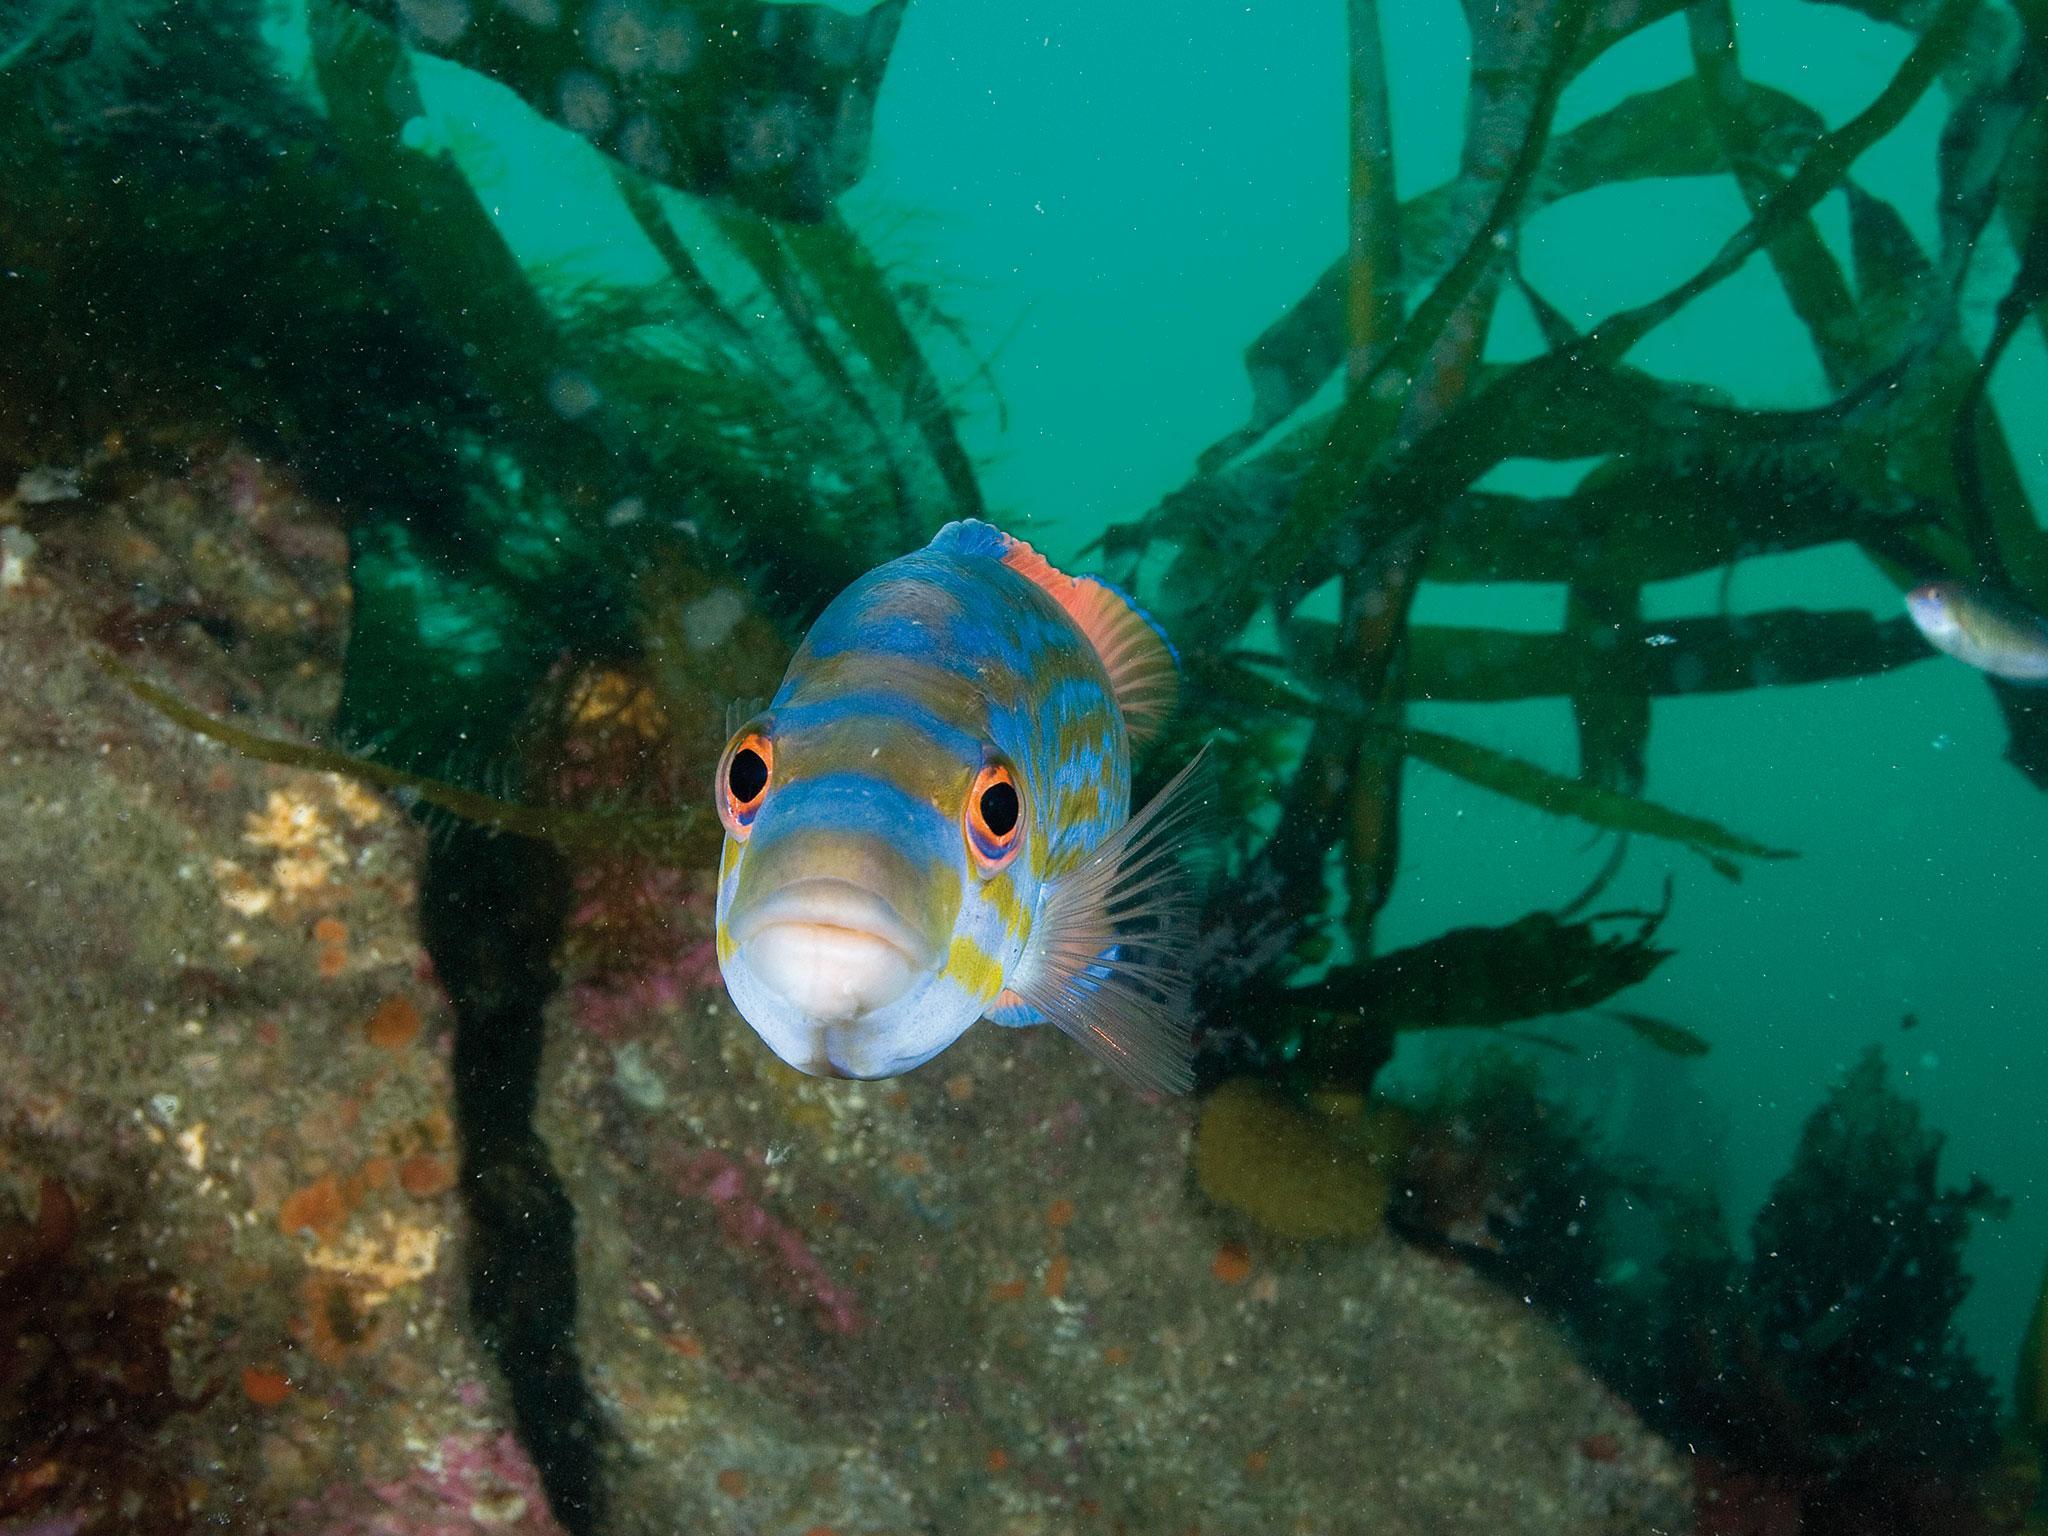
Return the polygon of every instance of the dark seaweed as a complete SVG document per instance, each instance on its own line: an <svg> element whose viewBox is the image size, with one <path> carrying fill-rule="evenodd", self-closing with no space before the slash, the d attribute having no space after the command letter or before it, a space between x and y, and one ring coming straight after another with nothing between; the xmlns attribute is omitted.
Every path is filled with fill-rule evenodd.
<svg viewBox="0 0 2048 1536"><path fill-rule="evenodd" d="M1927 1484L1961 1484L1990 1467L1999 1439L1993 1383L1970 1359L1953 1330L1954 1313L1970 1286L1961 1259L1974 1216L2000 1213L2004 1203L1979 1179L1956 1189L1938 1182L1942 1135L1923 1127L1917 1107L1890 1086L1881 1055L1873 1047L1807 1120L1794 1160L1751 1226L1749 1261L1739 1269L1699 1254L1683 1265L1661 1310L1666 1330L1654 1420L1730 1462L1799 1487L1809 1530L1920 1529L1909 1523L1869 1525L1887 1505L1914 1508Z"/></svg>
<svg viewBox="0 0 2048 1536"><path fill-rule="evenodd" d="M2002 1213L2003 1204L1980 1179L1952 1188L1939 1181L1943 1136L1923 1126L1917 1107L1892 1087L1874 1047L1809 1116L1793 1161L1752 1223L1746 1256L1737 1252L1715 1199L1613 1163L1588 1122L1546 1096L1529 1064L1489 1052L1455 1069L1414 1104L1417 1128L1398 1181L1390 1222L1413 1239L1450 1248L1566 1322L1585 1356L1662 1433L1700 1458L1702 1527L1711 1530L1786 1529L1842 1535L1992 1530L1982 1508L2000 1441L1996 1390L1953 1332L1954 1313L1970 1287L1961 1256L1975 1217Z"/></svg>

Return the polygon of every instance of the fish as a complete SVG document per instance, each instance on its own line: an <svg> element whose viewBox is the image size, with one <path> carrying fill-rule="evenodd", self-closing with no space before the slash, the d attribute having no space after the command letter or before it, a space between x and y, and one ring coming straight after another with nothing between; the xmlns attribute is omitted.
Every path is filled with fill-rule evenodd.
<svg viewBox="0 0 2048 1536"><path fill-rule="evenodd" d="M973 518L946 524L925 547L881 565L850 584L816 619L766 708L731 732L712 786L725 832L716 903L716 955L732 1004L777 1057L806 1074L857 1079L893 1078L931 1060L977 1023L1055 1026L1140 1089L1175 1094L1190 1089L1196 886L1185 853L1198 842L1210 782L1201 750L1138 812L1130 815L1132 749L1160 733L1178 697L1178 659L1160 626L1109 583L1060 573L1025 542Z"/></svg>
<svg viewBox="0 0 2048 1536"><path fill-rule="evenodd" d="M1905 598L1908 615L1933 647L1986 673L2015 683L2048 684L2048 620L2001 593L1955 581L1936 581L1914 588Z"/></svg>

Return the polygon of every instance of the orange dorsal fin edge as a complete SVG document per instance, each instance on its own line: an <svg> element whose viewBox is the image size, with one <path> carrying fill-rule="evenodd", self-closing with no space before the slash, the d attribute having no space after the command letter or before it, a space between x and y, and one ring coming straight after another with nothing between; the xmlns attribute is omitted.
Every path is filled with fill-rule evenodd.
<svg viewBox="0 0 2048 1536"><path fill-rule="evenodd" d="M1056 601L1091 643L1109 679L1113 693L1134 746L1154 737L1174 711L1179 689L1178 665L1169 642L1153 620L1115 588L1093 577L1071 577L1059 571L1025 541L1006 535L1002 563L1034 583Z"/></svg>

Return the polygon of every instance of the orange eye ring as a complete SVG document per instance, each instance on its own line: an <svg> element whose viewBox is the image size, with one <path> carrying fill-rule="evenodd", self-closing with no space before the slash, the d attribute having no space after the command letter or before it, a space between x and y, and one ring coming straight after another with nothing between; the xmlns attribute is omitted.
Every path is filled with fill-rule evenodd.
<svg viewBox="0 0 2048 1536"><path fill-rule="evenodd" d="M1021 793L1015 775L1006 763L991 760L981 768L969 793L963 817L966 842L982 872L992 874L1006 867L1015 857L1022 844L1023 821Z"/></svg>
<svg viewBox="0 0 2048 1536"><path fill-rule="evenodd" d="M772 778L773 748L769 738L759 728L748 728L739 733L729 745L720 763L715 789L721 819L728 832L736 839L744 840L764 800Z"/></svg>

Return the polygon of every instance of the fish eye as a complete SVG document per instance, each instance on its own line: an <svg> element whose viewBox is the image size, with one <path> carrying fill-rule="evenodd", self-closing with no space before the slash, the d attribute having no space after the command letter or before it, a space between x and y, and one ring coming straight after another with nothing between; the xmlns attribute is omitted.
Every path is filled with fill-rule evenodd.
<svg viewBox="0 0 2048 1536"><path fill-rule="evenodd" d="M749 728L739 733L728 747L718 775L718 799L721 819L729 833L737 839L744 839L765 797L772 773L773 749L768 737L758 728Z"/></svg>
<svg viewBox="0 0 2048 1536"><path fill-rule="evenodd" d="M969 794L964 821L967 843L982 871L991 874L1007 866L1021 846L1022 810L1019 788L1012 770L1003 762L993 760L982 767Z"/></svg>

